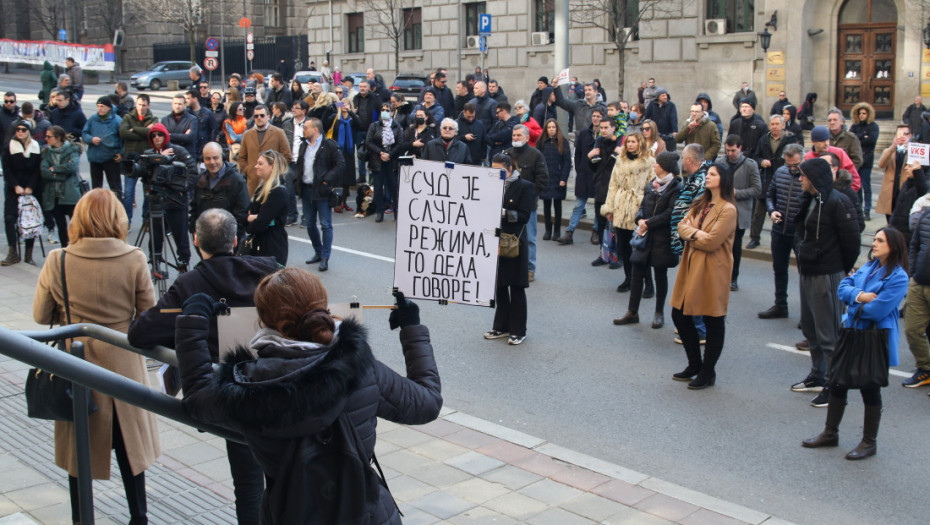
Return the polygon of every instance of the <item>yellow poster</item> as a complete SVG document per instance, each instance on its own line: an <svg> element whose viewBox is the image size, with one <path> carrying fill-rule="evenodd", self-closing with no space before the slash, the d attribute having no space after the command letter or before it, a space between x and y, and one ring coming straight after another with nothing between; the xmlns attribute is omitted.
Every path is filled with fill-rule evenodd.
<svg viewBox="0 0 930 525"><path fill-rule="evenodd" d="M921 92L920 94L922 98L927 99L930 95L930 83L921 83Z"/></svg>
<svg viewBox="0 0 930 525"><path fill-rule="evenodd" d="M774 81L777 82L785 82L785 67L772 67L767 70L767 80L770 82Z"/></svg>
<svg viewBox="0 0 930 525"><path fill-rule="evenodd" d="M924 64L921 69L921 81L926 82L930 81L930 64Z"/></svg>
<svg viewBox="0 0 930 525"><path fill-rule="evenodd" d="M785 65L785 55L783 51L771 51L767 53L767 65Z"/></svg>
<svg viewBox="0 0 930 525"><path fill-rule="evenodd" d="M766 86L766 97L773 98L777 98L780 91L785 91L785 85L782 83L768 83Z"/></svg>
<svg viewBox="0 0 930 525"><path fill-rule="evenodd" d="M930 63L930 49L923 49L922 52L922 62L925 63Z"/></svg>

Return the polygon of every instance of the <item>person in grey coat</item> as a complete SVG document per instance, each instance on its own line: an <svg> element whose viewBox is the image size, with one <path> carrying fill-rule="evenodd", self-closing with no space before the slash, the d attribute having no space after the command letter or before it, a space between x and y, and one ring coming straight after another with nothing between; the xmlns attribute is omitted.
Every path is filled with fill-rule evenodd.
<svg viewBox="0 0 930 525"><path fill-rule="evenodd" d="M753 203L762 193L761 179L757 162L743 155L743 144L739 135L730 134L725 141L725 160L733 176L736 204L738 212L738 221L733 244L733 256L734 260L731 277L731 291L738 291L738 279L742 247L742 239L746 230L750 227Z"/></svg>

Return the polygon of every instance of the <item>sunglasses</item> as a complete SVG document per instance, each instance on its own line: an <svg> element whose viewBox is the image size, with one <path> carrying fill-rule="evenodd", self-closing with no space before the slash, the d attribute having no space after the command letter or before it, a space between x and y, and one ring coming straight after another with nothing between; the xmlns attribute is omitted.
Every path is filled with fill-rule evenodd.
<svg viewBox="0 0 930 525"><path fill-rule="evenodd" d="M16 102L15 100L5 99L4 102L6 104L12 104Z"/></svg>
<svg viewBox="0 0 930 525"><path fill-rule="evenodd" d="M150 134L153 137L163 137L167 136L163 133L159 132L154 132Z"/></svg>
<svg viewBox="0 0 930 525"><path fill-rule="evenodd" d="M266 118L269 116L265 114L253 114L253 117L256 118Z"/></svg>
<svg viewBox="0 0 930 525"><path fill-rule="evenodd" d="M245 110L246 109L242 107L238 107L240 108L237 108L237 112L244 112Z"/></svg>
<svg viewBox="0 0 930 525"><path fill-rule="evenodd" d="M16 128L16 130L14 130L18 133L19 132L29 132L29 129L25 128Z"/></svg>

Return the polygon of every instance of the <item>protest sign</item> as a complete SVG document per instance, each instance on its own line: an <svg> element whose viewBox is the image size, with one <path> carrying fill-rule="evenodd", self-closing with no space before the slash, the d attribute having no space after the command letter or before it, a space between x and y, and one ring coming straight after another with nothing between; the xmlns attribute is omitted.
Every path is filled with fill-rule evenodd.
<svg viewBox="0 0 930 525"><path fill-rule="evenodd" d="M907 163L910 164L916 161L925 166L930 165L930 145L910 142L912 143L908 143L908 154Z"/></svg>
<svg viewBox="0 0 930 525"><path fill-rule="evenodd" d="M408 298L436 300L471 305L492 306L495 295L499 239L495 233L500 225L503 184L499 169L413 159L412 165L400 166L398 204L395 209L397 221L394 286Z"/></svg>

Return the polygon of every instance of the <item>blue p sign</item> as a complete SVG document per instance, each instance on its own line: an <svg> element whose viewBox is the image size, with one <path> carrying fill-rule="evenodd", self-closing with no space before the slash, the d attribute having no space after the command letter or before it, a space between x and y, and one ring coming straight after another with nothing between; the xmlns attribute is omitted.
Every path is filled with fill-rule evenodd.
<svg viewBox="0 0 930 525"><path fill-rule="evenodd" d="M479 35L486 36L490 36L491 32L491 14L479 14L478 29Z"/></svg>

